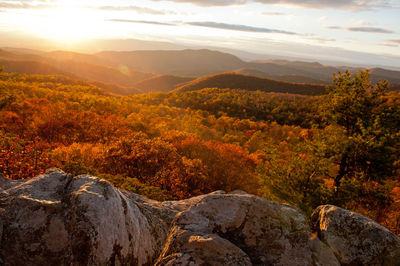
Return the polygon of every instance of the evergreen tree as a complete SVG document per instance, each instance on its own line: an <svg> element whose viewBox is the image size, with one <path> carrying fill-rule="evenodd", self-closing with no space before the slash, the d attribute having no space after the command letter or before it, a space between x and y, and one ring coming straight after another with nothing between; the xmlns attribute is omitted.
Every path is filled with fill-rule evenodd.
<svg viewBox="0 0 400 266"><path fill-rule="evenodd" d="M334 86L330 90L322 106L322 110L328 123L342 131L342 141L328 147L338 167L338 171L334 179L334 194L333 203L341 205L348 205L350 201L357 206L346 206L349 207L358 207L365 205L370 209L378 209L390 204L388 181L395 179L395 162L398 157L398 143L399 139L398 128L393 126L396 121L395 112L386 105L388 84L386 81L381 81L374 85L369 81L369 71L361 71L353 77L349 71L334 76Z"/></svg>

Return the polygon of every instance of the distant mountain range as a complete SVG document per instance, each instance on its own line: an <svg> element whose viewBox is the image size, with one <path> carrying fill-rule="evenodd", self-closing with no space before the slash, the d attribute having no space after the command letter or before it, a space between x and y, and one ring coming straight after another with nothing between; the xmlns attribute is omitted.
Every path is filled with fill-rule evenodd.
<svg viewBox="0 0 400 266"><path fill-rule="evenodd" d="M204 49L200 50L184 50L134 51L128 52L106 51L93 54L88 54L64 51L44 52L26 49L4 48L0 50L0 65L4 66L6 71L34 74L50 74L61 75L93 82L112 92L122 94L131 94L143 92L171 91L175 89L197 85L216 81L216 76L219 81L234 87L234 82L241 82L246 79L251 85L247 89L254 89L254 84L258 84L264 88L262 84L266 84L265 79L277 81L295 83L301 83L308 86L312 84L330 84L334 73L348 69L353 72L357 72L360 68L325 66L316 62L309 62L278 60L264 60L246 62L231 54ZM393 84L400 84L400 72L381 68L370 69L372 81L376 82L382 78ZM244 90L245 83L239 83ZM232 72L228 76L226 72ZM225 73L221 76L215 75ZM229 77L232 81L228 82Z"/></svg>

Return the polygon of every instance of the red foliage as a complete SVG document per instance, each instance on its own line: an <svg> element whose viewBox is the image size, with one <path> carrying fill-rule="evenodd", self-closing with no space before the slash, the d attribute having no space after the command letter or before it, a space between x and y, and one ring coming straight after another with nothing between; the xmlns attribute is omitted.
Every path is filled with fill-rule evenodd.
<svg viewBox="0 0 400 266"><path fill-rule="evenodd" d="M49 153L52 147L49 144L41 142L35 143L31 143L23 141L18 138L6 138L0 134L1 137L3 138L0 143L0 173L11 179L24 179L33 177L43 172L54 165L54 163Z"/></svg>
<svg viewBox="0 0 400 266"><path fill-rule="evenodd" d="M255 177L254 171L257 163L253 156L250 156L247 151L238 145L222 143L215 141L204 141L192 136L177 135L179 136L171 136L167 137L173 144L179 154L190 159L196 159L201 162L204 174L207 176L207 191L220 190L232 191L240 189L249 192L256 193L257 186L258 182Z"/></svg>

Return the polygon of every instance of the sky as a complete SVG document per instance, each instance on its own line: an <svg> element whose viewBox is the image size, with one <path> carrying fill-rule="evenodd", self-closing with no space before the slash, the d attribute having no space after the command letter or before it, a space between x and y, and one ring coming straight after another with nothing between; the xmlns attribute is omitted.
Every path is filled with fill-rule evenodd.
<svg viewBox="0 0 400 266"><path fill-rule="evenodd" d="M71 50L78 49L79 44L89 39L136 39L168 42L191 46L200 46L221 47L246 51L257 54L274 55L302 58L349 62L356 64L385 65L400 68L400 0L216 0L173 0L167 1L151 0L0 0L0 33L1 45L14 46L14 35L36 37L56 42ZM29 41L21 45L29 47Z"/></svg>

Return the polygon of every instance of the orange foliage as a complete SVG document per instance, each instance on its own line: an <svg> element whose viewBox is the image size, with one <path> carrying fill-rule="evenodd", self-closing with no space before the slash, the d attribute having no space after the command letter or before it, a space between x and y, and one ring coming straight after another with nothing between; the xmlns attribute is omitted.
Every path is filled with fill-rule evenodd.
<svg viewBox="0 0 400 266"><path fill-rule="evenodd" d="M18 138L9 138L0 132L0 173L11 179L24 179L32 177L44 172L47 169L54 166L54 162L49 153L52 147L49 144L41 142L26 142Z"/></svg>
<svg viewBox="0 0 400 266"><path fill-rule="evenodd" d="M256 168L276 166L277 174L290 162L296 171L298 177L312 168L311 150L296 151L296 147L305 147L305 143L317 145L322 136L329 136L336 143L340 142L341 134L331 134L329 130L320 130L325 126L316 110L321 102L321 97L314 97L241 90L219 89L126 96L111 95L87 83L57 76L24 75L0 73L0 173L12 179L28 178L44 172L48 168L56 166L74 174L93 174L105 178L117 186L158 199L179 199L219 190L232 191L237 189L264 196ZM253 81L251 90L259 88L301 92L307 90L320 91L324 87L268 82L264 80ZM383 224L399 234L399 192L395 189L392 193L393 204L386 211ZM237 75L225 74L210 78L229 85L232 79L239 78L239 88L246 79ZM326 161L320 179L324 182L332 181L325 172L337 172L333 163ZM400 94L392 93L387 100L393 111L400 101ZM333 190L332 186L327 185L327 190ZM399 128L398 122L392 127ZM199 85L199 80L191 84Z"/></svg>
<svg viewBox="0 0 400 266"><path fill-rule="evenodd" d="M165 137L172 142L178 153L187 158L200 160L203 166L204 171L207 178L207 186L209 191L221 189L222 190L231 191L239 189L254 193L256 193L257 183L254 173L256 165L256 160L251 156L244 149L237 145L223 143L215 141L205 141L193 136L178 135L177 137L171 136Z"/></svg>

